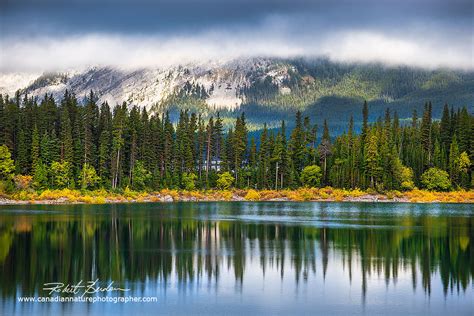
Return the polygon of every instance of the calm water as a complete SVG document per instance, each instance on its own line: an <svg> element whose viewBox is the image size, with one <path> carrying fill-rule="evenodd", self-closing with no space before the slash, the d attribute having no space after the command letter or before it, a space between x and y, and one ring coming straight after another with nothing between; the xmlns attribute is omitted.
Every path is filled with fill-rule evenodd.
<svg viewBox="0 0 474 316"><path fill-rule="evenodd" d="M474 315L474 210L472 205L374 204L368 203L235 203L188 203L162 204L46 206L0 206L0 315L23 314L119 315L168 314L328 314L427 314ZM157 297L155 303L19 303L18 298L24 296L48 296L43 284L50 282L75 283L98 279L104 287L113 280L114 286L129 289L126 293L118 291L95 295ZM72 294L59 294L66 297Z"/></svg>

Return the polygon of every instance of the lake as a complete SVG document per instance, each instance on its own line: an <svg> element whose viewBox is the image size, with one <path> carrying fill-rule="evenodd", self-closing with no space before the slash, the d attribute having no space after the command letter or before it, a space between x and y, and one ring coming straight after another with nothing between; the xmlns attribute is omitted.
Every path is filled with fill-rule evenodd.
<svg viewBox="0 0 474 316"><path fill-rule="evenodd" d="M474 315L474 209L472 204L339 203L255 202L203 202L96 205L24 205L0 206L0 315L62 315L83 315L87 313L98 315L193 314L293 314L405 314ZM19 302L24 297L74 298L78 293L49 293L44 283L84 284L96 280L103 290L112 282L115 288L84 296L94 298L140 297L153 298L154 302L74 302Z"/></svg>

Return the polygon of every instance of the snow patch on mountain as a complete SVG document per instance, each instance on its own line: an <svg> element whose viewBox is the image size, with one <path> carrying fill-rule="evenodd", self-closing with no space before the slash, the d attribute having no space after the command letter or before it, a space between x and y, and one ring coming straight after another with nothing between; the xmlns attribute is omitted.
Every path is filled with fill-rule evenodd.
<svg viewBox="0 0 474 316"><path fill-rule="evenodd" d="M220 62L180 65L163 68L130 70L107 67L92 67L80 70L71 70L60 73L53 73L22 75L18 74L2 75L0 82L0 93L14 93L18 88L32 96L42 97L46 93L52 94L55 99L61 99L66 89L75 93L79 100L84 100L91 90L97 94L100 102L107 102L112 106L124 102L142 107L150 108L161 103L169 97L179 92L187 82L200 85L210 92L208 97L204 100L209 107L220 109L237 109L245 100L245 96L240 93L241 89L253 81L262 79L268 76L272 77L272 81L280 85L288 75L289 66L267 59L257 59L240 59L227 62ZM287 94L287 90L282 86L282 92Z"/></svg>
<svg viewBox="0 0 474 316"><path fill-rule="evenodd" d="M34 80L38 78L41 75L37 73L2 73L0 76L0 93L3 94L14 95L17 90L22 89L32 84Z"/></svg>

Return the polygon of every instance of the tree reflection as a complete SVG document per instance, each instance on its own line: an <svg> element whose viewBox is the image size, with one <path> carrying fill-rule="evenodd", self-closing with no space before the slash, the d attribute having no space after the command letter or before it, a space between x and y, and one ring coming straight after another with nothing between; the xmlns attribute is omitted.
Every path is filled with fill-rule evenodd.
<svg viewBox="0 0 474 316"><path fill-rule="evenodd" d="M250 258L258 259L263 276L269 267L276 268L284 278L285 270L294 271L296 283L309 279L316 271L317 263L321 265L324 277L332 260L340 260L352 280L354 266L360 267L362 278L362 293L366 294L368 278L372 275L385 278L387 283L396 281L400 271L411 271L413 289L417 288L418 273L421 273L421 286L427 294L431 293L432 278L440 278L445 292L465 290L472 282L474 274L474 245L472 241L474 222L472 217L409 215L392 218L392 226L380 227L370 226L372 218L362 215L359 219L365 226L355 227L318 227L284 223L269 223L235 220L215 220L211 217L200 219L198 211L189 206L178 210L176 215L145 212L134 212L134 208L128 205L126 210L119 211L113 208L105 212L92 215L74 212L68 215L42 214L26 216L0 215L0 290L3 297L15 297L19 295L33 295L40 290L45 282L57 281L74 283L80 280L113 280L118 283L131 282L136 285L151 279L165 282L174 276L185 285L203 278L217 282L223 270L232 269L238 283L243 281Z"/></svg>

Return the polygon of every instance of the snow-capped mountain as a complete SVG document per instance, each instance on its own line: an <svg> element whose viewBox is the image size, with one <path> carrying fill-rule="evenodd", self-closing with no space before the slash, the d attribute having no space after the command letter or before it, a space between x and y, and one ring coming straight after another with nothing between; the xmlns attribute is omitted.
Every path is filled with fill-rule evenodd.
<svg viewBox="0 0 474 316"><path fill-rule="evenodd" d="M93 67L80 71L72 71L57 73L45 73L36 77L32 75L10 74L0 82L0 93L6 93L13 95L17 89L31 96L42 97L45 93L52 94L58 101L64 94L66 89L75 93L79 100L92 90L99 96L99 102L107 101L111 106L124 102L149 108L162 103L168 98L178 93L188 84L204 88L207 94L202 98L208 106L217 109L236 109L245 101L245 95L241 93L241 89L252 84L252 82L270 76L273 83L281 85L283 93L290 88L283 86L282 82L288 75L288 70L291 66L287 64L265 59L245 59L225 63L205 64L199 65L195 64L181 65L164 68L150 69L125 70L108 67Z"/></svg>
<svg viewBox="0 0 474 316"><path fill-rule="evenodd" d="M410 117L414 109L422 110L423 104L428 101L433 102L433 115L439 116L445 103L458 107L466 105L471 112L474 108L474 72L441 69L427 70L409 67L390 67L379 64L353 64L335 63L325 59L289 59L254 58L220 62L206 62L173 66L130 70L111 67L92 67L85 69L76 69L58 73L45 73L40 75L4 74L0 75L0 93L13 96L17 90L30 96L36 96L40 101L47 92L59 101L67 90L74 93L81 103L92 89L100 103L107 101L111 107L124 102L159 112L185 108L209 114L218 111L241 109L248 114L249 119L267 122L285 119L300 110L317 119L330 118L334 121L345 121L354 113L359 114L363 101L367 99L373 116L382 115L387 107L397 111L402 118Z"/></svg>

